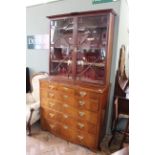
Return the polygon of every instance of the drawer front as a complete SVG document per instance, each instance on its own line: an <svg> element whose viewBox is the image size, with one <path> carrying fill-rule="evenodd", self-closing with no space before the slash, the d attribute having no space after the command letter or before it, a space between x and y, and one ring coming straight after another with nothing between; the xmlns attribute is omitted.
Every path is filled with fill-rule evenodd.
<svg viewBox="0 0 155 155"><path fill-rule="evenodd" d="M62 123L67 125L71 127L70 128L75 130L84 131L95 135L97 133L97 129L95 125L94 127L94 124L89 123L80 119L76 119L72 117L71 116L66 114L62 114L61 116L62 118L60 120Z"/></svg>
<svg viewBox="0 0 155 155"><path fill-rule="evenodd" d="M89 92L89 98L90 100L94 100L99 101L101 95L99 93L95 93Z"/></svg>
<svg viewBox="0 0 155 155"><path fill-rule="evenodd" d="M68 126L70 125L62 124L59 122L52 121L52 122L47 119L43 119L43 117L41 120L42 124L42 128L49 131L50 132L61 137L74 143L86 146L90 148L96 148L96 136L85 132L74 130L70 128L72 127Z"/></svg>
<svg viewBox="0 0 155 155"><path fill-rule="evenodd" d="M80 89L82 88L78 89L75 89L75 96L77 96L79 98L84 99L88 99L89 97L89 92L84 89Z"/></svg>
<svg viewBox="0 0 155 155"><path fill-rule="evenodd" d="M62 124L70 126L72 129L84 131L92 134L96 134L97 130L95 125L94 127L94 124L89 123L83 120L74 118L67 114L62 113L57 111L51 110L47 108L41 108L41 116L46 119L47 119L52 122L55 121L61 122Z"/></svg>
<svg viewBox="0 0 155 155"><path fill-rule="evenodd" d="M46 118L41 118L41 122L42 128L51 132L57 135L60 135L61 133L61 126L58 122L54 121L50 122L52 121L48 121L50 120Z"/></svg>
<svg viewBox="0 0 155 155"><path fill-rule="evenodd" d="M54 91L59 90L59 85L56 83L49 82L48 89L50 91Z"/></svg>
<svg viewBox="0 0 155 155"><path fill-rule="evenodd" d="M60 97L61 97L60 101L62 101L64 103L71 104L69 105L74 105L75 101L75 99L73 95L71 94L66 94L68 93L64 94L66 93L61 93Z"/></svg>
<svg viewBox="0 0 155 155"><path fill-rule="evenodd" d="M89 134L88 133L79 131L73 130L68 126L66 125L62 125L61 130L61 135L66 138L75 143L83 145L91 148L95 148L96 146L96 139L95 135Z"/></svg>
<svg viewBox="0 0 155 155"><path fill-rule="evenodd" d="M57 91L50 91L47 89L42 89L40 90L41 98L45 99L43 98L48 99L46 98L50 99L61 100L61 96L59 92Z"/></svg>
<svg viewBox="0 0 155 155"><path fill-rule="evenodd" d="M71 88L65 85L59 85L59 91L60 91L66 94L73 94L74 96L74 88Z"/></svg>
<svg viewBox="0 0 155 155"><path fill-rule="evenodd" d="M97 111L99 110L99 100L88 99L86 100L87 99L82 99L78 97L76 97L76 102L75 100L76 106L77 108L81 109L85 110L84 109L96 112Z"/></svg>
<svg viewBox="0 0 155 155"><path fill-rule="evenodd" d="M89 123L83 120L71 117L70 115L61 113L60 120L60 122L66 125L70 126L71 129L83 131L93 134L96 134L97 130L96 126L94 126L94 124Z"/></svg>
<svg viewBox="0 0 155 155"><path fill-rule="evenodd" d="M78 143L85 146L93 148L97 147L96 146L96 137L94 135L82 132L78 131L73 131L72 136L73 134L73 139Z"/></svg>
<svg viewBox="0 0 155 155"><path fill-rule="evenodd" d="M48 108L41 108L41 117L45 118L43 119L48 119L50 122L50 120L53 121L58 121L58 123L61 119L61 117L60 113L57 112L53 110L49 110Z"/></svg>
<svg viewBox="0 0 155 155"><path fill-rule="evenodd" d="M78 119L84 120L90 122L88 123L97 124L97 118L98 114L97 113L85 110L80 110L69 105L69 104L64 103L62 104L61 105L62 108L61 111L66 114L71 115L71 117Z"/></svg>
<svg viewBox="0 0 155 155"><path fill-rule="evenodd" d="M79 119L80 117L80 119L88 121L88 122L96 125L98 123L97 120L97 115L98 117L97 113L92 112L84 110L77 110L76 113L77 118Z"/></svg>
<svg viewBox="0 0 155 155"><path fill-rule="evenodd" d="M100 97L101 94L94 92L94 93L83 88L84 89L80 88L78 89L76 89L75 92L75 96L78 98L83 99L87 99L99 101Z"/></svg>

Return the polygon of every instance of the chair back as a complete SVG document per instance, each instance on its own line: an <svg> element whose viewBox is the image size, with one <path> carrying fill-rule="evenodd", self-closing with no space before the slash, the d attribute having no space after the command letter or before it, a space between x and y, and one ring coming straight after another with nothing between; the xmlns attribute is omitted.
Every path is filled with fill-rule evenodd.
<svg viewBox="0 0 155 155"><path fill-rule="evenodd" d="M36 102L40 102L40 81L38 80L45 78L49 77L48 76L48 73L42 72L40 73L36 73L38 74L33 75L31 82L32 86L32 95L34 99Z"/></svg>
<svg viewBox="0 0 155 155"><path fill-rule="evenodd" d="M117 96L115 100L115 112L116 116L115 114L116 120L118 118L120 114L129 115L129 99L128 98L120 97Z"/></svg>

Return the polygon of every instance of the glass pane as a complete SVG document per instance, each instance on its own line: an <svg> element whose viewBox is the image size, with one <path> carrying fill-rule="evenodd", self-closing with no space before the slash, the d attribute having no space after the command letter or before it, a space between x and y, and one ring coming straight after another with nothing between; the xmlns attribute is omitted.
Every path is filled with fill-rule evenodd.
<svg viewBox="0 0 155 155"><path fill-rule="evenodd" d="M71 68L72 59L71 54L72 56L72 52L73 46L72 48L73 42L72 38L73 36L73 19L71 18L67 19L65 19L55 20L51 21L51 53L50 57L51 73L53 75L60 75L69 78L71 78L72 66Z"/></svg>
<svg viewBox="0 0 155 155"><path fill-rule="evenodd" d="M107 32L108 26L107 28L108 17L106 16L91 16L89 17L79 17L78 22L78 47L85 48L101 48L106 46L107 42Z"/></svg>
<svg viewBox="0 0 155 155"><path fill-rule="evenodd" d="M105 49L103 48L101 49L90 49L88 50L84 49L80 49L77 54L77 79L80 80L95 83L103 83L104 79L104 75L105 59Z"/></svg>
<svg viewBox="0 0 155 155"><path fill-rule="evenodd" d="M83 65L80 66L80 64L77 69L78 73L77 78L77 80L86 81L84 82L98 83L102 84L104 83L103 79L104 75L104 67L101 67L86 65L81 66Z"/></svg>
<svg viewBox="0 0 155 155"><path fill-rule="evenodd" d="M107 39L107 35L108 25L107 27L108 17L106 16L89 16L87 17L79 17L78 20L78 44L77 63L77 79L83 81L85 81L93 83L99 83L103 84L105 75L104 74L105 70L106 52Z"/></svg>
<svg viewBox="0 0 155 155"><path fill-rule="evenodd" d="M72 40L73 34L73 19L71 18L67 19L65 19L55 20L51 21L51 45L52 45L58 48L69 47L71 47L73 43L73 38Z"/></svg>
<svg viewBox="0 0 155 155"><path fill-rule="evenodd" d="M69 78L71 78L72 69L71 65L72 61L72 57L71 56L72 50L71 50L68 48L53 48L55 47L51 48L51 58L50 56L51 62L51 73L52 75L56 75L67 76Z"/></svg>

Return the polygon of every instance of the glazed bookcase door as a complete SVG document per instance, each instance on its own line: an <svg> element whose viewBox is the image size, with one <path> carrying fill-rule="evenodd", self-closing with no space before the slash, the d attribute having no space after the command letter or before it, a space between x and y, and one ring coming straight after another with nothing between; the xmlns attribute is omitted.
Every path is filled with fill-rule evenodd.
<svg viewBox="0 0 155 155"><path fill-rule="evenodd" d="M63 19L59 19L51 20L50 23L50 62L50 75L57 75L66 78L71 79L72 77L72 68L71 64L72 60L73 42L73 26L74 28L73 22L73 18L67 18Z"/></svg>
<svg viewBox="0 0 155 155"><path fill-rule="evenodd" d="M77 31L77 55L76 80L79 80L84 82L88 82L100 84L104 84L105 80L105 73L106 57L107 47L108 27L108 15L98 15L96 16L82 16L78 18Z"/></svg>

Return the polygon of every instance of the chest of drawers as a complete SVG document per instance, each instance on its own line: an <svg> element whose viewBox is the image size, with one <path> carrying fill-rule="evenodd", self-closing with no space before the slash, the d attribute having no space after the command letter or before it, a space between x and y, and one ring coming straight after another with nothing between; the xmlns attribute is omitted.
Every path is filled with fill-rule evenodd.
<svg viewBox="0 0 155 155"><path fill-rule="evenodd" d="M41 112L41 125L43 129L48 131L55 135L60 137L68 141L85 146L93 150L97 150L100 142L101 128L104 118L104 114L106 103L108 89L104 87L105 88L93 87L87 87L80 85L68 83L69 84L60 83L46 79L42 79L40 82L40 90Z"/></svg>

